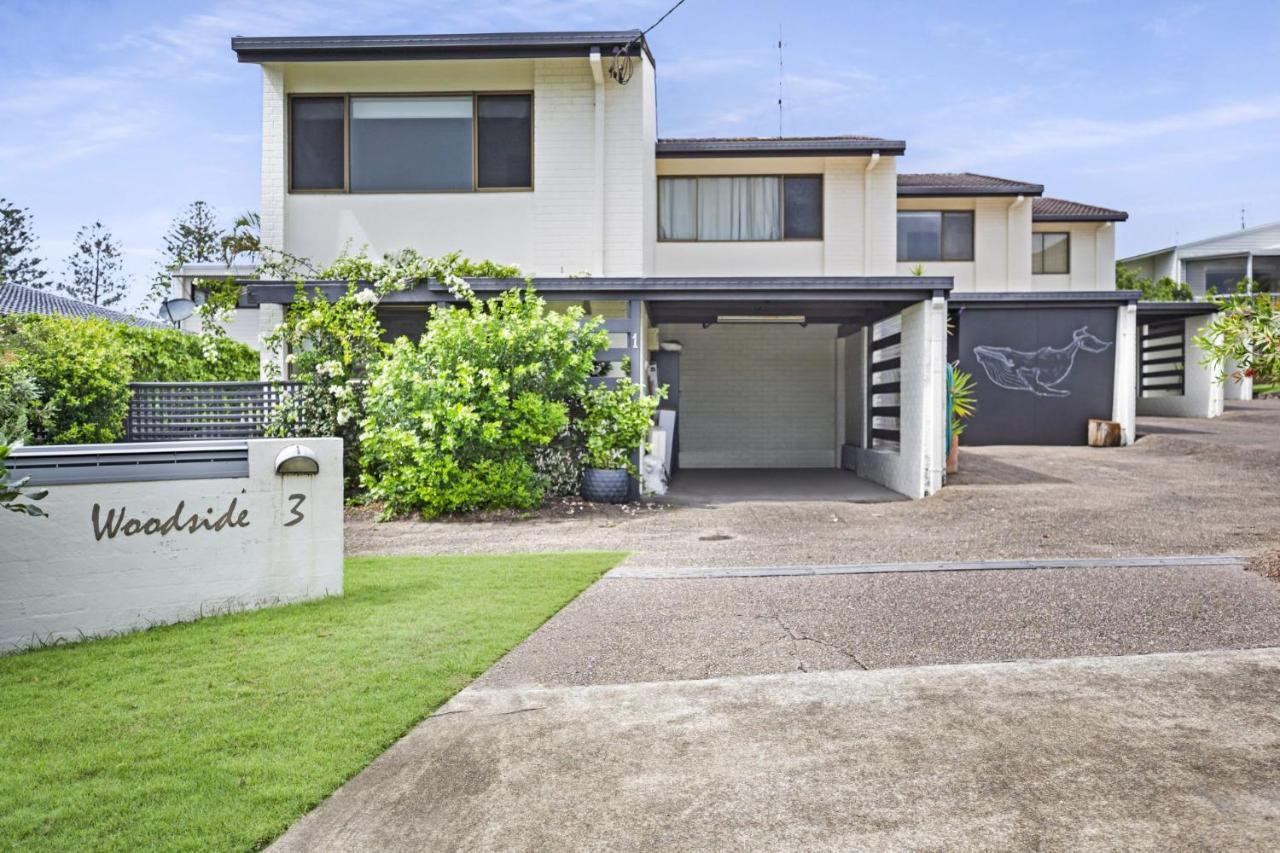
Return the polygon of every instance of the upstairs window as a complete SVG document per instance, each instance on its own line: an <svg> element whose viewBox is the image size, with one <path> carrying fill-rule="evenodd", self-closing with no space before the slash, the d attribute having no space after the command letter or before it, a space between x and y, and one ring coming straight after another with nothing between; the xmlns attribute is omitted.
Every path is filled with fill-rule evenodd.
<svg viewBox="0 0 1280 853"><path fill-rule="evenodd" d="M343 97L308 97L292 99L290 103L290 165L291 187L298 190L342 190L345 185L345 105Z"/></svg>
<svg viewBox="0 0 1280 853"><path fill-rule="evenodd" d="M532 189L532 96L528 94L466 94L462 95L302 96L290 98L290 189L296 191L411 193Z"/></svg>
<svg viewBox="0 0 1280 853"><path fill-rule="evenodd" d="M659 179L659 239L663 241L765 241L822 239L822 177L817 175L790 176L663 177Z"/></svg>
<svg viewBox="0 0 1280 853"><path fill-rule="evenodd" d="M1066 232L1032 232L1032 274L1069 274L1069 257L1070 235Z"/></svg>
<svg viewBox="0 0 1280 853"><path fill-rule="evenodd" d="M972 211L899 211L897 215L897 261L972 261L974 257L974 216Z"/></svg>

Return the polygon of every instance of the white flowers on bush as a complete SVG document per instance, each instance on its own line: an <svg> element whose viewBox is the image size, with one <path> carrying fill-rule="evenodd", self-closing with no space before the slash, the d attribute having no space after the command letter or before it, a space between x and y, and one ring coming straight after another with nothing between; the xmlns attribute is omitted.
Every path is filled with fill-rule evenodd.
<svg viewBox="0 0 1280 853"><path fill-rule="evenodd" d="M316 374L321 376L336 377L341 375L343 371L341 363L336 360L330 360L321 363L315 367Z"/></svg>
<svg viewBox="0 0 1280 853"><path fill-rule="evenodd" d="M374 305L378 303L379 297L376 291L371 289L357 291L353 298L358 304L365 305Z"/></svg>

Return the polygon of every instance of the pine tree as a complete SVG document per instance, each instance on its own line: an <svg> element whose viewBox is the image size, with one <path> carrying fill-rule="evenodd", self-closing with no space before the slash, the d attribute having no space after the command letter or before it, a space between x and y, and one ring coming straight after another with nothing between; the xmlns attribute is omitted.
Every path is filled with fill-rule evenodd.
<svg viewBox="0 0 1280 853"><path fill-rule="evenodd" d="M36 239L29 210L10 203L7 199L0 197L0 284L11 283L39 289L48 287L47 272L40 266L44 261L35 255Z"/></svg>
<svg viewBox="0 0 1280 853"><path fill-rule="evenodd" d="M128 283L122 272L122 254L120 244L99 221L92 225L82 228L76 233L74 250L67 260L68 276L59 286L61 290L74 298L98 305L109 306L119 302L128 294Z"/></svg>
<svg viewBox="0 0 1280 853"><path fill-rule="evenodd" d="M164 237L163 257L156 270L147 298L148 302L160 302L169 296L172 275L185 263L210 263L222 260L225 234L218 226L216 209L202 200L196 200L181 211L172 221Z"/></svg>

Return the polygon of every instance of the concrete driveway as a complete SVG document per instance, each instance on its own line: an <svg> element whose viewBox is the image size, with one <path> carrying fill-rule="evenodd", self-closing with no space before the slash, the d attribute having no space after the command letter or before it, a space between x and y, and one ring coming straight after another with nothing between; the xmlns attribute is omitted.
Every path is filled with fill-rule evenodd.
<svg viewBox="0 0 1280 853"><path fill-rule="evenodd" d="M1111 449L1079 447L989 447L961 450L962 473L937 495L925 500L877 503L819 500L787 502L734 501L707 506L641 508L601 513L571 509L516 522L375 522L367 509L350 515L345 536L349 554L489 553L594 549L629 551L628 565L653 567L819 563L885 563L930 560L1235 553L1247 555L1280 542L1280 495L1280 399L1230 404L1226 415L1217 419L1140 419L1139 429L1148 433L1131 447Z"/></svg>
<svg viewBox="0 0 1280 853"><path fill-rule="evenodd" d="M1025 849L1050 850L1267 850L1280 845L1280 649L732 678L674 683L548 689L466 690L288 832L273 848L280 851L754 849L780 850Z"/></svg>

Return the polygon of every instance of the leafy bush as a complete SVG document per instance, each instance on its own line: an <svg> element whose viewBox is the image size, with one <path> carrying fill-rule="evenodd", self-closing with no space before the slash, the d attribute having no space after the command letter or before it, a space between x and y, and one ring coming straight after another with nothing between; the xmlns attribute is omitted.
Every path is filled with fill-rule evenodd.
<svg viewBox="0 0 1280 853"><path fill-rule="evenodd" d="M30 488L26 485L30 478L26 477L13 479L4 462L12 450L22 446L22 442L18 440L10 440L0 433L0 509L24 514L35 517L47 516L46 511L32 502L41 500L47 496L47 490Z"/></svg>
<svg viewBox="0 0 1280 853"><path fill-rule="evenodd" d="M1227 379L1225 365L1228 360L1235 362L1238 368L1231 376L1236 382L1250 377L1261 383L1273 381L1280 376L1280 297L1271 293L1239 293L1212 297L1219 311L1193 341L1206 354L1202 363L1215 365L1220 372L1219 381Z"/></svg>
<svg viewBox="0 0 1280 853"><path fill-rule="evenodd" d="M29 369L19 363L17 354L12 352L0 352L0 435L14 441L24 441L29 437L32 426L42 422L44 410L40 403L39 387Z"/></svg>
<svg viewBox="0 0 1280 853"><path fill-rule="evenodd" d="M1116 263L1116 289L1121 290L1137 290L1141 292L1140 300L1145 301L1194 301L1194 295L1189 285L1167 276L1155 281L1140 276L1124 264Z"/></svg>
<svg viewBox="0 0 1280 853"><path fill-rule="evenodd" d="M34 315L16 315L0 318L0 359L10 366L0 373L0 395L10 399L23 394L29 401L21 418L26 420L26 431L40 443L93 443L114 441L121 436L129 401L128 383L135 381L196 381L252 379L257 376L257 355L252 349L227 340L220 346L217 362L205 361L200 338L177 331L126 326L101 319ZM30 400L28 382L33 382L39 397ZM5 423L20 420L16 412L5 415Z"/></svg>
<svg viewBox="0 0 1280 853"><path fill-rule="evenodd" d="M376 308L383 296L430 278L442 282L469 298L463 276L506 278L518 275L518 269L489 262L474 262L453 253L434 260L410 249L375 260L363 255L343 255L327 268L316 270L303 259L289 258L277 262L296 275L299 267L317 279L347 281L346 293L331 303L317 288L308 292L300 277L294 302L281 325L266 339L266 347L276 353L285 352L291 379L301 383L274 412L267 432L275 436L335 436L343 438L345 478L348 492L355 491L361 480L361 433L366 411L367 377L388 352Z"/></svg>
<svg viewBox="0 0 1280 853"><path fill-rule="evenodd" d="M588 467L600 469L626 469L635 477L639 476L631 454L644 443L652 423L652 419L661 399L667 395L665 386L654 396L641 396L641 389L630 380L619 380L612 389L603 384L587 389L581 397L583 414L578 424L584 437L585 463Z"/></svg>
<svg viewBox="0 0 1280 853"><path fill-rule="evenodd" d="M570 406L595 368L595 354L609 342L598 320L587 320L578 306L556 313L531 289L509 291L487 301L473 300L461 305L433 307L424 337L417 343L401 338L372 376L367 400L368 416L362 436L363 482L372 497L384 501L389 515L419 510L425 517L495 507L528 508L539 504L548 485L534 465L534 456L564 433L570 422Z"/></svg>
<svg viewBox="0 0 1280 853"><path fill-rule="evenodd" d="M959 361L952 363L949 374L951 405L951 431L953 436L961 436L966 426L965 421L977 411L976 385L972 374L959 368Z"/></svg>

